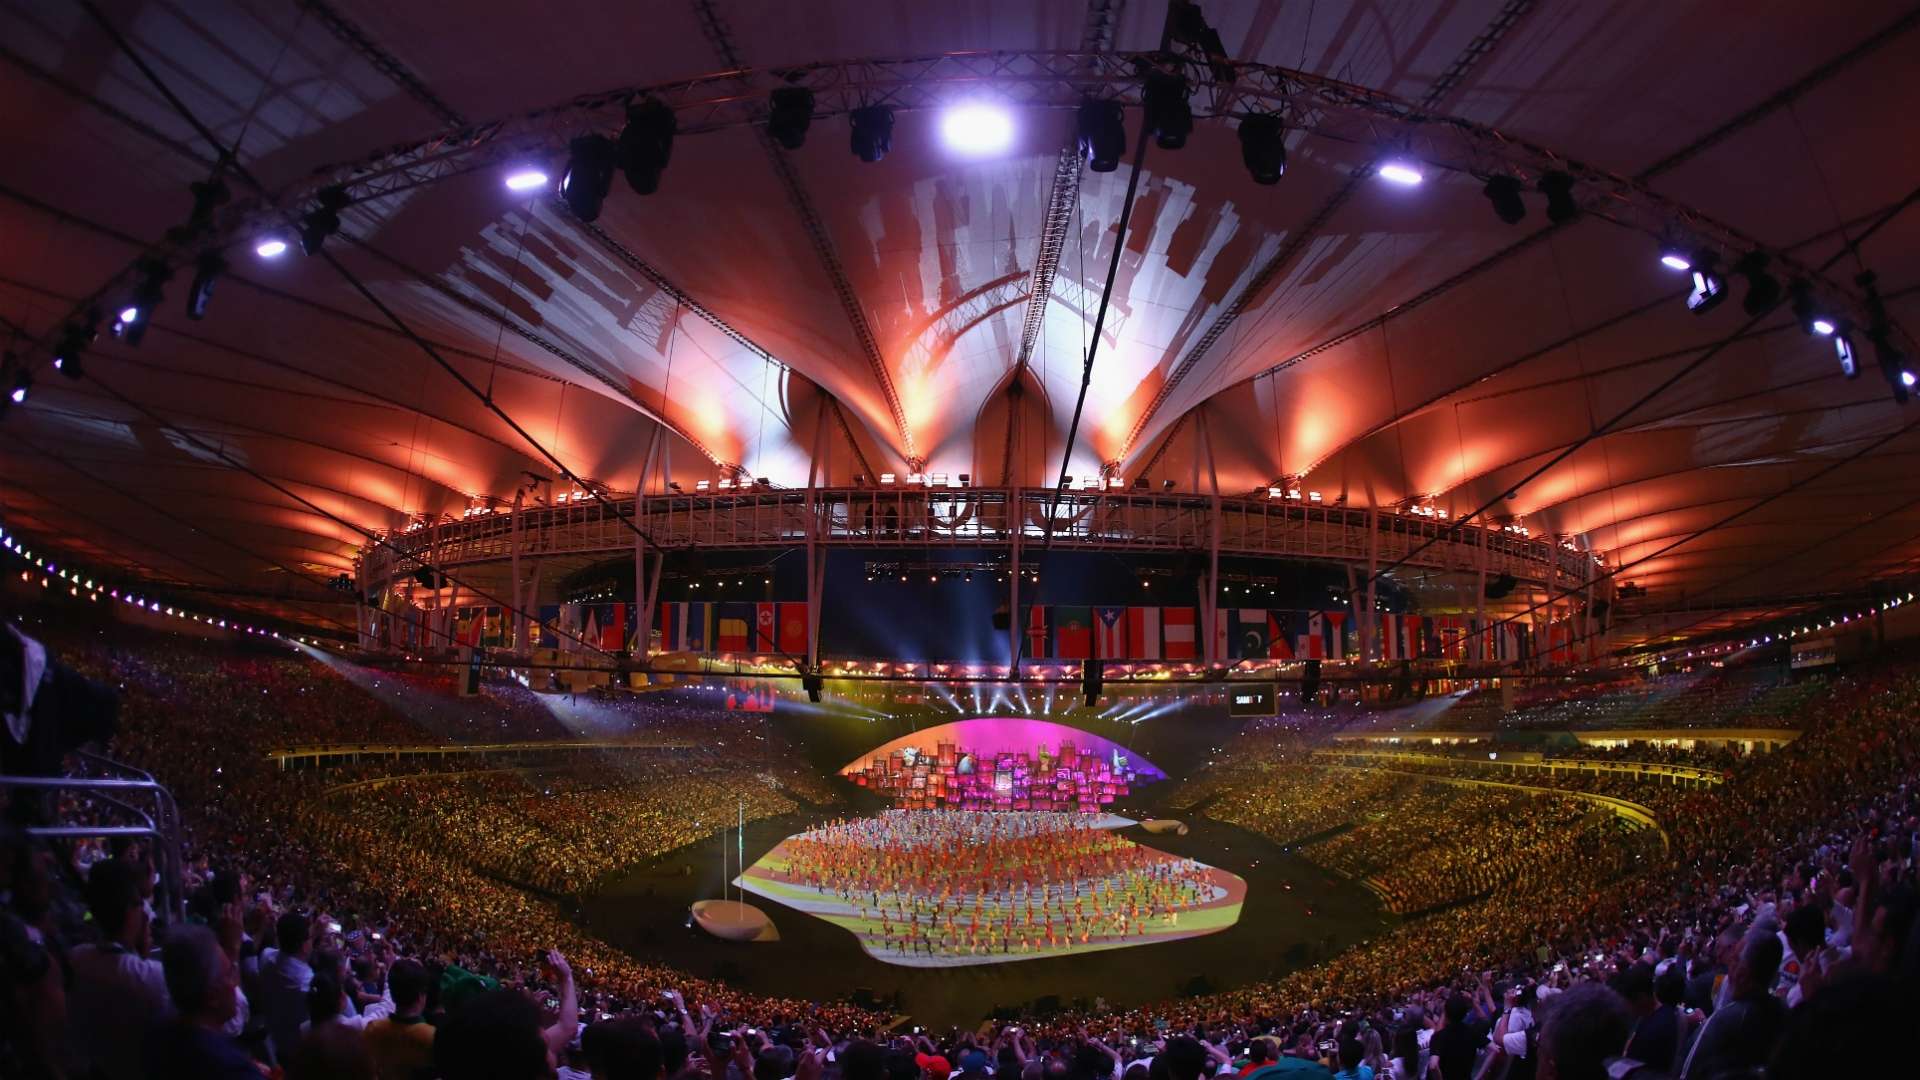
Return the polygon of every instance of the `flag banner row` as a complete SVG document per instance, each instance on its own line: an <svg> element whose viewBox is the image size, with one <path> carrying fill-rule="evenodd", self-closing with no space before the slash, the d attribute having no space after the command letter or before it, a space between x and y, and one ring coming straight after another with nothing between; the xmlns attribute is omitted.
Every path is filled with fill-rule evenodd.
<svg viewBox="0 0 1920 1080"><path fill-rule="evenodd" d="M1036 605L1026 610L1022 655L1029 659L1198 660L1203 654L1197 610L1191 607ZM1557 663L1577 660L1579 636L1571 619L1536 626L1521 620L1480 619L1465 615L1380 614L1374 624L1374 656L1384 660L1437 659L1505 662L1541 658ZM1229 660L1256 659L1287 660L1358 658L1362 651L1362 634L1349 609L1293 610L1258 608L1221 608L1214 612L1213 656Z"/></svg>
<svg viewBox="0 0 1920 1080"><path fill-rule="evenodd" d="M783 654L797 657L807 652L809 604L805 602L672 602L660 604L656 628L659 647L666 652Z"/></svg>

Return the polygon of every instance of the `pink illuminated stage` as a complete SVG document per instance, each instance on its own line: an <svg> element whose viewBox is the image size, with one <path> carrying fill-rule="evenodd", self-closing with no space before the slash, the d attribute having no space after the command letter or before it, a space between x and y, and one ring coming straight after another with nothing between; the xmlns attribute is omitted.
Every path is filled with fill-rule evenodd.
<svg viewBox="0 0 1920 1080"><path fill-rule="evenodd" d="M1143 783L1165 779L1164 771L1111 740L1067 725L1029 718L985 717L962 720L926 728L888 743L843 767L842 774L857 784L892 798L897 806L907 809L960 808L974 810L1075 810L1096 813Z"/></svg>

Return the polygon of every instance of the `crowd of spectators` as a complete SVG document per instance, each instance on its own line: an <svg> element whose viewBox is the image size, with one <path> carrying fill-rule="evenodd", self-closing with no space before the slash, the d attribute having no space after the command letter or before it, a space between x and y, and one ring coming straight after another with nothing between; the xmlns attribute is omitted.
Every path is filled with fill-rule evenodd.
<svg viewBox="0 0 1920 1080"><path fill-rule="evenodd" d="M326 796L326 775L280 775L258 752L275 738L377 741L417 728L414 719L306 660L221 655L199 645L75 657L122 687L121 735L113 748L168 781L189 813L186 921L154 908L159 860L141 841L45 847L10 828L0 835L0 949L8 1007L0 1012L0 1075L257 1078L265 1061L291 1079L341 1076L550 1077L558 1066L576 1075L775 1080L982 1080L996 1071L1028 1080L1192 1080L1229 1072L1296 1069L1343 1077L1557 1078L1877 1075L1899 1059L1896 1021L1915 992L1916 859L1920 859L1920 669L1894 664L1831 680L1796 719L1806 734L1782 750L1734 762L1726 785L1673 795L1666 848L1649 829L1616 835L1561 817L1570 799L1525 794L1499 804L1418 778L1328 768L1302 786L1321 807L1259 803L1241 785L1272 782L1272 769L1227 768L1201 804L1209 813L1247 805L1294 841L1352 825L1306 849L1417 891L1519 840L1526 846L1497 883L1283 979L1198 997L1004 1022L976 1032L889 1034L888 1018L849 1005L756 997L631 957L586 935L558 905L478 870L473 846L422 843L421 834L491 827L484 816L416 830L381 813L345 812ZM561 836L579 822L487 794L474 797ZM397 812L402 819L439 813L430 796ZM84 919L59 886L78 880Z"/></svg>

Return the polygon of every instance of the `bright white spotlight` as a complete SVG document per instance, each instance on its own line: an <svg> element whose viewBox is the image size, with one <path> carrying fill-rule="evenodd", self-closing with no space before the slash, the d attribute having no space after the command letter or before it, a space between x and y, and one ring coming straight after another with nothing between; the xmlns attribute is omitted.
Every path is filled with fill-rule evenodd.
<svg viewBox="0 0 1920 1080"><path fill-rule="evenodd" d="M548 184L549 178L545 171L530 168L515 171L506 177L505 184L509 190L520 192L536 190Z"/></svg>
<svg viewBox="0 0 1920 1080"><path fill-rule="evenodd" d="M262 258L276 258L284 254L288 249L287 243L283 240L276 237L269 237L262 240L256 244L256 255Z"/></svg>
<svg viewBox="0 0 1920 1080"><path fill-rule="evenodd" d="M1811 324L1812 329L1818 334L1830 336L1836 331L1836 325L1831 321L1824 318L1815 318Z"/></svg>
<svg viewBox="0 0 1920 1080"><path fill-rule="evenodd" d="M119 320L122 324L131 324L138 321L141 315L141 309L136 306L129 306L124 308L120 311L118 316Z"/></svg>
<svg viewBox="0 0 1920 1080"><path fill-rule="evenodd" d="M1692 261L1687 255L1675 248L1664 249L1660 257L1661 263L1668 268L1680 272L1685 272L1692 269Z"/></svg>
<svg viewBox="0 0 1920 1080"><path fill-rule="evenodd" d="M966 155L985 155L1004 151L1012 144L1014 131L1010 115L1002 109L984 104L953 106L943 114L941 122L942 138L951 149Z"/></svg>
<svg viewBox="0 0 1920 1080"><path fill-rule="evenodd" d="M1899 379L1904 386L1911 388L1915 386L1920 380L1913 371L1904 369L1899 372Z"/></svg>
<svg viewBox="0 0 1920 1080"><path fill-rule="evenodd" d="M1378 173L1382 178L1406 186L1416 186L1424 180L1423 175L1417 167L1405 162L1396 161L1387 163L1379 168Z"/></svg>

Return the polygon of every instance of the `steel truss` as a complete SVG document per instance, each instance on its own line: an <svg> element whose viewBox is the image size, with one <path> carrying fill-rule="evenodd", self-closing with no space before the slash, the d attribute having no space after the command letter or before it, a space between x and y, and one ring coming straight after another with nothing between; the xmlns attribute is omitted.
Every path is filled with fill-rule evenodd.
<svg viewBox="0 0 1920 1080"><path fill-rule="evenodd" d="M1213 541L1214 501L1207 496L1001 488L841 487L686 495L649 495L637 505L631 496L606 504L584 501L518 513L492 513L399 532L363 555L364 581L379 588L403 581L428 564L443 569L510 560L517 546L521 558L630 553L634 536L617 515L631 515L662 548L670 550L769 549L816 543L842 548L901 549L948 547L998 548L1035 543L1045 536L1048 508L1054 507L1052 536L1058 548L1106 552L1207 553ZM1223 554L1365 563L1372 551L1382 558L1408 557L1407 566L1431 571L1510 573L1520 582L1563 591L1585 586L1597 567L1593 555L1496 529L1450 525L1420 516L1257 498L1220 498L1218 546Z"/></svg>
<svg viewBox="0 0 1920 1080"><path fill-rule="evenodd" d="M544 160L558 165L569 140L584 133L613 134L622 126L626 103L641 97L657 98L676 111L681 135L694 135L764 123L768 93L778 86L803 86L815 93L815 119L841 116L860 106L879 104L901 111L937 109L961 101L996 100L1008 106L1068 110L1091 98L1140 104L1145 73L1156 70L1186 78L1197 118L1234 118L1259 113L1279 114L1290 128L1322 139L1365 147L1367 157L1396 153L1419 159L1431 168L1476 175L1509 173L1528 180L1556 170L1573 176L1591 213L1659 237L1678 229L1693 243L1735 256L1755 249L1766 252L1781 275L1808 279L1829 303L1865 313L1852 285L1828 279L1796 257L1626 177L1475 122L1441 114L1366 87L1295 69L1250 62L1228 61L1232 80L1200 58L1157 52L1010 51L954 53L727 70L669 83L626 86L580 96L530 112L463 127L323 168L267 199L237 200L218 219L223 237L282 224L324 187L342 186L354 203L363 203L511 161Z"/></svg>

